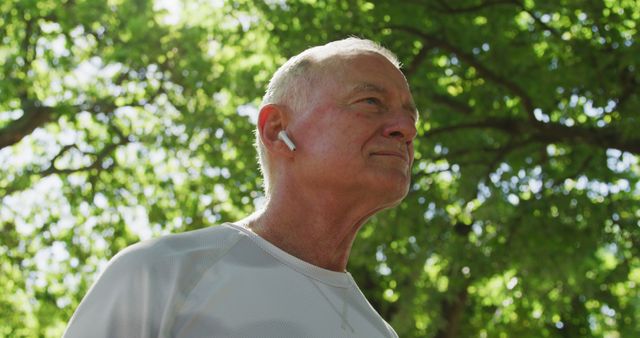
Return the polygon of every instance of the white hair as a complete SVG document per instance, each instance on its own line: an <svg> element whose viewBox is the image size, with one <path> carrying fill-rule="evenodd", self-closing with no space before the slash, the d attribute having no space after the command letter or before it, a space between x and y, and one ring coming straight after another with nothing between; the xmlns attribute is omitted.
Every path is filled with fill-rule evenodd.
<svg viewBox="0 0 640 338"><path fill-rule="evenodd" d="M285 106L295 113L300 110L310 84L319 77L319 70L317 66L321 60L326 60L339 55L373 52L383 56L397 68L401 69L401 65L396 55L387 49L370 40L350 37L345 39L335 41L319 46L312 47L292 57L281 66L274 74L269 83L261 105L263 107L268 104L277 104ZM272 174L267 153L256 129L256 135L255 144L257 149L260 168L263 176L265 194L268 198L270 194L270 183L272 179Z"/></svg>

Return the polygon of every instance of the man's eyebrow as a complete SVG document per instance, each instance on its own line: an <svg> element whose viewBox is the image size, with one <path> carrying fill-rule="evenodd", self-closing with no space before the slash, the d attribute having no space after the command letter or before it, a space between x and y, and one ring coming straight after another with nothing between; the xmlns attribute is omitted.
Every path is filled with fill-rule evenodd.
<svg viewBox="0 0 640 338"><path fill-rule="evenodd" d="M360 83L356 85L355 85L351 91L351 94L356 94L362 92L366 92L368 91L375 92L383 94L387 92L387 90L375 84L369 83Z"/></svg>

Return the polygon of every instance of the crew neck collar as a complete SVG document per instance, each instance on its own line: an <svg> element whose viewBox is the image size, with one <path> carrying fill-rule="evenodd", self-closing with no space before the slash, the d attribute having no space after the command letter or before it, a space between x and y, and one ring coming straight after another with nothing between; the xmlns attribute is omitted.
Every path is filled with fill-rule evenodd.
<svg viewBox="0 0 640 338"><path fill-rule="evenodd" d="M352 278L349 272L339 272L326 269L315 265L305 261L288 253L265 239L261 237L250 229L233 223L224 223L223 225L236 230L244 234L265 251L278 260L293 269L319 282L333 286L345 288L352 286Z"/></svg>

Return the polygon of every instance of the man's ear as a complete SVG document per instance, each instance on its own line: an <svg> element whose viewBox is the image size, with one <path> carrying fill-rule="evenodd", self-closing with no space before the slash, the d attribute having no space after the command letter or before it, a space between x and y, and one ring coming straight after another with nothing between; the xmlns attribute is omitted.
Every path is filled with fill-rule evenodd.
<svg viewBox="0 0 640 338"><path fill-rule="evenodd" d="M271 153L276 153L288 157L293 156L293 153L282 140L278 139L278 133L281 131L286 129L288 118L288 112L285 107L275 104L267 104L261 108L258 118L258 128L259 136L267 151Z"/></svg>

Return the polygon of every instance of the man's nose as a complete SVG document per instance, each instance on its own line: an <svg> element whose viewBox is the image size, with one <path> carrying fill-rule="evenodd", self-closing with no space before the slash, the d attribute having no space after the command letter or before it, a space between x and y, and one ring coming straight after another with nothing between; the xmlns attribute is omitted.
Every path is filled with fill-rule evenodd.
<svg viewBox="0 0 640 338"><path fill-rule="evenodd" d="M403 142L409 143L416 137L417 131L415 124L415 120L407 112L402 114L398 114L392 117L387 125L384 130L384 136L397 139Z"/></svg>

